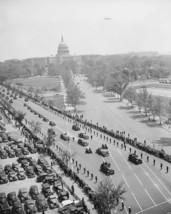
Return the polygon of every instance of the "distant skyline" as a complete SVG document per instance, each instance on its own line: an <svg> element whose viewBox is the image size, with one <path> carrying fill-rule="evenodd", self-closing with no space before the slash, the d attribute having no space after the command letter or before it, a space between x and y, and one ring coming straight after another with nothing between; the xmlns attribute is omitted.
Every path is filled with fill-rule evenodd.
<svg viewBox="0 0 171 214"><path fill-rule="evenodd" d="M171 0L0 0L0 61L17 58L18 59L56 55L58 46L61 40L61 34L64 38L64 42L68 45L71 54L81 55L82 54L118 54L131 52L156 51L160 53L171 53L171 29L170 25L171 21Z"/></svg>

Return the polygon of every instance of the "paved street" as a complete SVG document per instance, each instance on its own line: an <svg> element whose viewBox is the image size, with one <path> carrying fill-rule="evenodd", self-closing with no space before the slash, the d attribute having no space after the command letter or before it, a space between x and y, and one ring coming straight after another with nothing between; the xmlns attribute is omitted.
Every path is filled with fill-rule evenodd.
<svg viewBox="0 0 171 214"><path fill-rule="evenodd" d="M67 132L71 137L75 136L75 141L70 140L70 143L65 142L58 139L56 142L60 147L73 153L76 151L75 160L82 164L82 169L78 176L82 177L91 187L95 188L96 184L94 180L95 179L91 180L91 178L83 173L83 167L84 167L94 174L98 176L98 181L103 179L106 176L99 172L100 165L104 160L111 163L111 167L115 170L115 174L112 176L114 184L118 184L122 180L124 181L128 191L125 196L125 205L126 209L122 212L120 205L117 207L118 213L127 213L128 206L132 206L132 213L142 213L167 214L170 210L171 186L170 181L171 177L170 173L165 173L166 166L169 165L163 161L163 170L160 170L160 162L162 161L156 158L156 166L153 166L153 158L155 157L150 156L150 160L147 164L146 159L146 155L144 152L143 159L143 164L139 166L135 166L134 164L130 164L127 160L129 152L129 147L128 145L126 151L121 148L120 142L118 147L112 143L108 145L110 153L110 156L106 158L102 158L102 157L95 154L95 150L103 143L108 143L103 140L99 138L99 133L97 137L97 132L93 136L93 140L89 140L89 144L92 149L93 154L85 154L85 148L79 145L75 142L77 138L78 133L71 130L72 122L60 115L55 115L51 112L46 110L30 101L27 104L34 108L37 111L56 123L56 125L54 128L58 134L62 132ZM50 126L35 115L27 110L27 108L23 106L23 98L14 101L14 106L19 109L26 112L26 118L30 121L33 119L42 122L42 130L45 134ZM72 167L76 170L76 166L70 166ZM99 111L96 110L96 113L99 114ZM137 150L137 153L140 154L140 151Z"/></svg>
<svg viewBox="0 0 171 214"><path fill-rule="evenodd" d="M160 126L152 122L148 122L148 117L139 113L139 112L127 105L121 102L110 94L105 92L101 90L97 90L88 84L84 77L76 76L75 78L75 82L79 82L79 86L81 90L85 93L85 97L86 97L84 101L86 104L78 106L78 111L82 114L84 114L84 117L90 121L92 120L93 123L99 123L99 125L105 126L109 129L117 130L122 131L126 131L126 133L133 137L137 137L139 141L143 142L145 139L149 143L155 143L156 149L158 146L158 144L162 144L165 150L171 154L171 133L164 129Z"/></svg>

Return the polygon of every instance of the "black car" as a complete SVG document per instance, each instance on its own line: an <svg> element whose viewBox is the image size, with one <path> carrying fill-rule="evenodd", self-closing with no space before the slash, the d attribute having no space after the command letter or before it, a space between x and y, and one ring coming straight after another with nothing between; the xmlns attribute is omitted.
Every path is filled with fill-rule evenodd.
<svg viewBox="0 0 171 214"><path fill-rule="evenodd" d="M48 209L48 205L45 199L44 195L40 194L38 196L37 194L36 200L36 204L39 212L46 211Z"/></svg>
<svg viewBox="0 0 171 214"><path fill-rule="evenodd" d="M49 118L48 120L45 116L43 119L44 122L48 122L49 120Z"/></svg>
<svg viewBox="0 0 171 214"><path fill-rule="evenodd" d="M56 126L56 123L55 123L51 121L49 123L50 126Z"/></svg>
<svg viewBox="0 0 171 214"><path fill-rule="evenodd" d="M25 172L23 168L19 168L17 174L17 176L18 180L22 180L26 179L26 177Z"/></svg>
<svg viewBox="0 0 171 214"><path fill-rule="evenodd" d="M31 200L27 200L25 203L24 207L26 214L36 214L37 212L37 210L35 206L34 201L30 199Z"/></svg>
<svg viewBox="0 0 171 214"><path fill-rule="evenodd" d="M39 195L38 187L36 185L32 185L30 188L30 194L33 200L35 200L37 196L38 195Z"/></svg>
<svg viewBox="0 0 171 214"><path fill-rule="evenodd" d="M68 191L63 190L59 192L58 193L58 200L61 202L65 200L68 200L69 199L69 195Z"/></svg>
<svg viewBox="0 0 171 214"><path fill-rule="evenodd" d="M8 174L8 178L10 182L17 181L17 175L15 171L11 170Z"/></svg>
<svg viewBox="0 0 171 214"><path fill-rule="evenodd" d="M79 138L78 140L78 144L84 147L88 146L89 144L86 140L82 139Z"/></svg>
<svg viewBox="0 0 171 214"><path fill-rule="evenodd" d="M50 185L47 183L43 183L42 186L42 192L45 196L46 197L47 197L53 194L50 188Z"/></svg>
<svg viewBox="0 0 171 214"><path fill-rule="evenodd" d="M63 191L63 184L61 180L62 179L60 179L56 180L53 184L53 187L54 191L58 192L57 193L57 194L62 191Z"/></svg>
<svg viewBox="0 0 171 214"><path fill-rule="evenodd" d="M129 154L128 158L128 162L129 161L137 165L140 164L142 164L142 161L139 157L138 159L138 155L137 155L133 153L134 154Z"/></svg>
<svg viewBox="0 0 171 214"><path fill-rule="evenodd" d="M26 169L26 174L28 178L34 178L35 176L34 170L32 166L28 166Z"/></svg>
<svg viewBox="0 0 171 214"><path fill-rule="evenodd" d="M3 193L0 193L0 205L5 204L3 203L7 203L7 200L5 192L1 192Z"/></svg>
<svg viewBox="0 0 171 214"><path fill-rule="evenodd" d="M80 129L79 125L78 124L74 124L72 127L73 130L75 131L79 131Z"/></svg>
<svg viewBox="0 0 171 214"><path fill-rule="evenodd" d="M100 171L104 173L106 175L113 175L114 174L114 170L112 169L110 169L110 164L106 162L105 162L103 163L102 163L100 167Z"/></svg>
<svg viewBox="0 0 171 214"><path fill-rule="evenodd" d="M39 182L43 182L45 178L47 175L47 173L43 172L41 173L37 176L37 180L35 181Z"/></svg>
<svg viewBox="0 0 171 214"><path fill-rule="evenodd" d="M27 188L23 187L24 188L20 188L19 191L18 196L20 200L22 203L28 200L29 198L30 200L28 193Z"/></svg>
<svg viewBox="0 0 171 214"><path fill-rule="evenodd" d="M10 170L11 171L12 170L12 166L10 164L6 164L8 165L5 165L4 170L6 174L8 174Z"/></svg>
<svg viewBox="0 0 171 214"><path fill-rule="evenodd" d="M85 133L79 133L78 136L79 137L87 140L88 138L89 140L89 136Z"/></svg>
<svg viewBox="0 0 171 214"><path fill-rule="evenodd" d="M56 196L57 195L52 194L54 195L50 195L47 200L47 201L49 205L50 209L58 208L59 207L58 200Z"/></svg>
<svg viewBox="0 0 171 214"><path fill-rule="evenodd" d="M109 151L106 149L98 148L96 151L97 154L102 156L105 157L109 156Z"/></svg>
<svg viewBox="0 0 171 214"><path fill-rule="evenodd" d="M21 165L21 167L25 168L24 169L29 166L29 163L27 159L24 159L20 161Z"/></svg>
<svg viewBox="0 0 171 214"><path fill-rule="evenodd" d="M22 151L23 155L29 155L29 152L27 148L22 148Z"/></svg>
<svg viewBox="0 0 171 214"><path fill-rule="evenodd" d="M8 156L6 151L4 150L0 150L0 158L3 159L7 159Z"/></svg>
<svg viewBox="0 0 171 214"><path fill-rule="evenodd" d="M70 139L70 137L66 134L68 133L62 133L60 136L61 139L65 141L69 141Z"/></svg>
<svg viewBox="0 0 171 214"><path fill-rule="evenodd" d="M42 169L41 165L36 164L34 168L35 173L38 175L42 173L43 173L43 169Z"/></svg>
<svg viewBox="0 0 171 214"><path fill-rule="evenodd" d="M20 168L20 166L18 162L13 162L12 164L12 168L14 171L18 171L18 168Z"/></svg>
<svg viewBox="0 0 171 214"><path fill-rule="evenodd" d="M57 177L52 173L51 173L46 176L45 177L43 181L44 183L48 183L50 185L54 184L54 183L57 179Z"/></svg>
<svg viewBox="0 0 171 214"><path fill-rule="evenodd" d="M1 205L0 206L0 213L3 214L11 214L11 210L8 203L7 202Z"/></svg>
<svg viewBox="0 0 171 214"><path fill-rule="evenodd" d="M35 148L33 146L29 146L28 149L31 154L35 154L37 152Z"/></svg>
<svg viewBox="0 0 171 214"><path fill-rule="evenodd" d="M7 199L10 206L13 206L14 202L17 201L17 197L15 192L10 192L9 194L8 192Z"/></svg>
<svg viewBox="0 0 171 214"><path fill-rule="evenodd" d="M17 148L15 151L16 158L17 157L22 157L23 156L22 149L21 148Z"/></svg>
<svg viewBox="0 0 171 214"><path fill-rule="evenodd" d="M15 153L14 150L10 149L9 151L8 149L8 153L7 151L9 158L14 158L15 157Z"/></svg>
<svg viewBox="0 0 171 214"><path fill-rule="evenodd" d="M15 201L13 205L12 212L14 214L25 214L25 213L22 207L22 203L18 200L16 201Z"/></svg>
<svg viewBox="0 0 171 214"><path fill-rule="evenodd" d="M1 171L0 174L0 184L4 184L8 182L7 176L6 175L4 171Z"/></svg>

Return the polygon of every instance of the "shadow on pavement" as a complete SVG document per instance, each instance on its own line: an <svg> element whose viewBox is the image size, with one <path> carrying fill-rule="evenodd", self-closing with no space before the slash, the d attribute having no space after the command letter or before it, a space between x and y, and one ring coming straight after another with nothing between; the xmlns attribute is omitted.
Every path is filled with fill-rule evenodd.
<svg viewBox="0 0 171 214"><path fill-rule="evenodd" d="M132 110L134 108L131 106L119 106L118 109L125 110Z"/></svg>

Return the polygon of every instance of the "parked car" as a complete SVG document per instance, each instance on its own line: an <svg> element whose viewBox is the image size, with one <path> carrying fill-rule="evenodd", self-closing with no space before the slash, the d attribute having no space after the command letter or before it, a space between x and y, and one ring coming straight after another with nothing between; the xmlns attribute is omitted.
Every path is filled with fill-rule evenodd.
<svg viewBox="0 0 171 214"><path fill-rule="evenodd" d="M19 168L17 174L17 176L18 180L22 180L26 179L26 177L25 172L23 168Z"/></svg>
<svg viewBox="0 0 171 214"><path fill-rule="evenodd" d="M12 164L12 168L14 171L18 171L18 168L20 168L20 166L18 162L13 162Z"/></svg>
<svg viewBox="0 0 171 214"><path fill-rule="evenodd" d="M11 171L12 170L12 166L10 164L6 164L8 165L5 165L4 170L6 174L8 174L10 170Z"/></svg>
<svg viewBox="0 0 171 214"><path fill-rule="evenodd" d="M6 175L4 171L1 171L0 174L0 184L4 184L8 182L7 176Z"/></svg>
<svg viewBox="0 0 171 214"><path fill-rule="evenodd" d="M44 167L43 165L43 170L47 173L52 173L53 171L52 167L49 165L45 165Z"/></svg>
<svg viewBox="0 0 171 214"><path fill-rule="evenodd" d="M45 199L44 195L41 194L37 195L36 200L36 202L37 208L39 212L46 211L48 209L48 205Z"/></svg>
<svg viewBox="0 0 171 214"><path fill-rule="evenodd" d="M89 145L89 144L86 140L82 139L79 138L77 142L78 142L78 144L85 147Z"/></svg>
<svg viewBox="0 0 171 214"><path fill-rule="evenodd" d="M15 151L16 158L17 157L22 157L23 156L22 149L21 148L17 148Z"/></svg>
<svg viewBox="0 0 171 214"><path fill-rule="evenodd" d="M42 167L40 166L42 165L36 164L34 170L37 175L41 174L43 171Z"/></svg>
<svg viewBox="0 0 171 214"><path fill-rule="evenodd" d="M27 148L23 148L22 151L23 155L29 155L29 152Z"/></svg>
<svg viewBox="0 0 171 214"><path fill-rule="evenodd" d="M65 141L69 141L70 139L70 137L66 134L68 133L62 133L60 136L61 139Z"/></svg>
<svg viewBox="0 0 171 214"><path fill-rule="evenodd" d="M75 131L79 131L80 129L79 125L78 124L74 124L72 127L73 130Z"/></svg>
<svg viewBox="0 0 171 214"><path fill-rule="evenodd" d="M47 173L43 172L41 173L37 176L37 180L35 181L39 182L43 182L45 178L47 175Z"/></svg>
<svg viewBox="0 0 171 214"><path fill-rule="evenodd" d="M23 211L22 203L18 200L16 201L15 201L13 205L12 212L14 214L25 214L24 209Z"/></svg>
<svg viewBox="0 0 171 214"><path fill-rule="evenodd" d="M8 192L7 199L10 206L13 206L14 202L17 201L16 191L15 193L14 191L9 193Z"/></svg>
<svg viewBox="0 0 171 214"><path fill-rule="evenodd" d="M36 185L32 185L30 188L30 194L33 200L35 200L37 196L38 195L39 195L38 187Z"/></svg>
<svg viewBox="0 0 171 214"><path fill-rule="evenodd" d="M7 159L8 156L6 151L4 150L0 150L0 158L3 159Z"/></svg>
<svg viewBox="0 0 171 214"><path fill-rule="evenodd" d="M50 185L47 183L43 183L42 186L42 192L45 196L46 197L47 197L53 194L50 188Z"/></svg>
<svg viewBox="0 0 171 214"><path fill-rule="evenodd" d="M48 183L50 185L54 184L54 183L57 179L57 177L52 173L48 174L44 177L43 183L44 182L45 183Z"/></svg>
<svg viewBox="0 0 171 214"><path fill-rule="evenodd" d="M30 199L26 201L24 207L26 214L33 214L37 213L37 210L35 204L33 200Z"/></svg>
<svg viewBox="0 0 171 214"><path fill-rule="evenodd" d="M28 147L28 149L31 154L35 154L37 152L35 148L33 146L29 146L31 147Z"/></svg>
<svg viewBox="0 0 171 214"><path fill-rule="evenodd" d="M15 171L11 170L8 174L8 178L10 182L17 181L17 175Z"/></svg>
<svg viewBox="0 0 171 214"><path fill-rule="evenodd" d="M49 118L48 120L45 116L43 119L44 122L48 122L49 120Z"/></svg>
<svg viewBox="0 0 171 214"><path fill-rule="evenodd" d="M20 161L21 165L21 167L25 168L24 169L28 167L29 165L29 163L27 159L24 159Z"/></svg>
<svg viewBox="0 0 171 214"><path fill-rule="evenodd" d="M32 166L28 166L26 169L26 174L28 178L34 178L35 176L34 170Z"/></svg>
<svg viewBox="0 0 171 214"><path fill-rule="evenodd" d="M58 193L58 198L59 202L61 202L65 200L69 199L69 195L68 191L63 190L59 192Z"/></svg>
<svg viewBox="0 0 171 214"><path fill-rule="evenodd" d="M0 205L5 204L3 203L7 203L7 200L5 192L1 192L0 195Z"/></svg>
<svg viewBox="0 0 171 214"><path fill-rule="evenodd" d="M14 158L15 157L15 153L13 149L9 149L11 150L8 150L8 153L7 151L9 158Z"/></svg>
<svg viewBox="0 0 171 214"><path fill-rule="evenodd" d="M50 195L47 200L47 201L49 205L50 209L58 208L59 207L58 200L55 194L51 195Z"/></svg>
<svg viewBox="0 0 171 214"><path fill-rule="evenodd" d="M18 196L21 202L23 203L27 200L30 199L28 193L27 188L23 187L24 188L20 188L19 191Z"/></svg>
<svg viewBox="0 0 171 214"><path fill-rule="evenodd" d="M89 140L89 136L85 133L79 133L78 136L79 137L87 140L88 138Z"/></svg>
<svg viewBox="0 0 171 214"><path fill-rule="evenodd" d="M1 205L0 206L0 213L3 214L11 214L11 210L8 203L7 202Z"/></svg>
<svg viewBox="0 0 171 214"><path fill-rule="evenodd" d="M56 180L53 184L53 189L58 193L62 191L63 191L63 184L61 180L62 179L60 179Z"/></svg>

